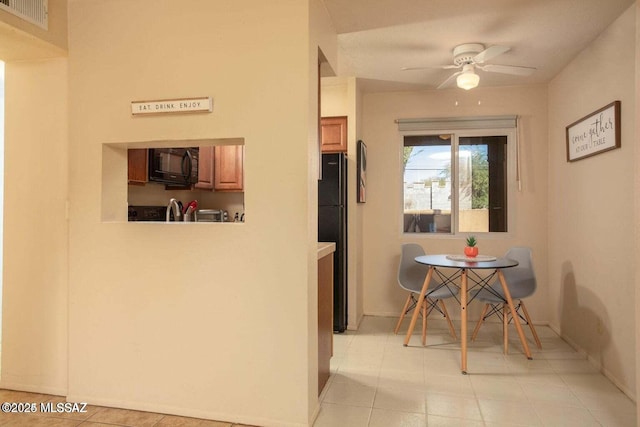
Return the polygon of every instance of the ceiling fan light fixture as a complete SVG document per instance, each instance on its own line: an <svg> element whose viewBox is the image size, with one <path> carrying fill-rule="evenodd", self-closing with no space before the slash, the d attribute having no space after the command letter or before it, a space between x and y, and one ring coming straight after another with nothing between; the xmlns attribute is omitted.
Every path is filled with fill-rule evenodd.
<svg viewBox="0 0 640 427"><path fill-rule="evenodd" d="M458 87L465 90L469 90L474 88L478 86L480 78L474 71L473 65L467 65L463 66L463 72L457 77L456 82Z"/></svg>

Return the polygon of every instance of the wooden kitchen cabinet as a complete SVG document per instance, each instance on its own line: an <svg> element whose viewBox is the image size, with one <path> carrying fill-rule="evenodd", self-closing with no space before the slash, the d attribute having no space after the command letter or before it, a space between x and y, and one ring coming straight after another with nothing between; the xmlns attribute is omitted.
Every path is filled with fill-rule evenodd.
<svg viewBox="0 0 640 427"><path fill-rule="evenodd" d="M321 118L321 151L324 153L328 153L347 152L348 147L347 142L348 135L347 132L347 116L340 116L338 117L325 117Z"/></svg>
<svg viewBox="0 0 640 427"><path fill-rule="evenodd" d="M243 157L244 147L241 145L228 145L223 146L199 146L198 181L195 185L197 189L221 191L243 191Z"/></svg>
<svg viewBox="0 0 640 427"><path fill-rule="evenodd" d="M217 191L243 191L243 163L244 145L222 145L214 147L214 189Z"/></svg>
<svg viewBox="0 0 640 427"><path fill-rule="evenodd" d="M148 149L128 149L128 184L145 185L148 181Z"/></svg>
<svg viewBox="0 0 640 427"><path fill-rule="evenodd" d="M199 146L198 169L198 181L195 185L196 189L214 190L214 146Z"/></svg>

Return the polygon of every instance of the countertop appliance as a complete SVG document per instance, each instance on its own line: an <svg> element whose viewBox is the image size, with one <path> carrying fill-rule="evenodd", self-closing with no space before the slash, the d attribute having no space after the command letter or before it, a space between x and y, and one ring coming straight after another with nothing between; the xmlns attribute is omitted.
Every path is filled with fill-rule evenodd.
<svg viewBox="0 0 640 427"><path fill-rule="evenodd" d="M166 218L167 206L140 206L132 205L128 207L128 221L132 222L141 221L147 221L166 222ZM222 210L208 209L202 209L194 211L194 221L203 222L225 222L226 218L225 216L226 211ZM175 221L173 209L170 209L170 221ZM179 218L178 221L183 221L183 218Z"/></svg>
<svg viewBox="0 0 640 427"><path fill-rule="evenodd" d="M152 221L163 222L166 220L166 216L167 206L128 206L128 221ZM173 212L171 212L171 220L174 220L173 216Z"/></svg>
<svg viewBox="0 0 640 427"><path fill-rule="evenodd" d="M162 183L170 185L187 186L198 182L198 160L199 150L196 146L191 148L157 148L149 149L149 181Z"/></svg>
<svg viewBox="0 0 640 427"><path fill-rule="evenodd" d="M318 241L336 243L336 250L334 254L334 332L344 332L347 327L347 184L347 162L345 153L322 154L322 179L318 181Z"/></svg>
<svg viewBox="0 0 640 427"><path fill-rule="evenodd" d="M210 209L200 209L195 212L195 221L200 222L224 222L224 211L220 210Z"/></svg>

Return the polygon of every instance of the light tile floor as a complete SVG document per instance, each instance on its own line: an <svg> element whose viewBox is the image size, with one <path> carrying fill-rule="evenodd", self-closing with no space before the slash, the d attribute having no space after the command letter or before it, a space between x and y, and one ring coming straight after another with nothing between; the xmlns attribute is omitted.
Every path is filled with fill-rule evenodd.
<svg viewBox="0 0 640 427"><path fill-rule="evenodd" d="M513 325L509 332L510 344L508 356L503 354L501 324L484 324L475 342L469 343L467 376L460 373L460 344L449 335L445 321L429 317L427 344L424 348L420 342L421 327L419 323L408 347L402 345L410 319L405 319L403 327L397 336L392 333L398 318L365 317L358 331L334 335L334 354L331 365L332 374L321 396L321 410L313 427L411 426L580 426L636 426L636 405L605 377L592 367L582 354L576 352L547 326L536 328L543 345L540 351L530 339L533 360L526 360ZM525 335L530 338L530 331L525 328Z"/></svg>
<svg viewBox="0 0 640 427"><path fill-rule="evenodd" d="M532 342L533 361L524 357L514 329L510 331L510 355L503 355L501 325L487 323L481 330L477 341L469 344L468 375L460 374L460 345L449 334L444 321L430 318L426 348L420 345L420 325L407 348L402 345L409 319L396 337L393 331L397 318L365 317L358 331L334 335L334 355L331 366L332 374L321 396L321 410L313 427L476 426L496 427L501 426L596 426L629 427L636 426L636 405L552 331L544 327L537 328L544 349L538 350ZM59 414L52 416L41 414L0 414L0 426L107 427L223 427L240 426L235 424L130 410L89 406L87 413ZM64 398L48 395L0 390L0 402L64 402Z"/></svg>

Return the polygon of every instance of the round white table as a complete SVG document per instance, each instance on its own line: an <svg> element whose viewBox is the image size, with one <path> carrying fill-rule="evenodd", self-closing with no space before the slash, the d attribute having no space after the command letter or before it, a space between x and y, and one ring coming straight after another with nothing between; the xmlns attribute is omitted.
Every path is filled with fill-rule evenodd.
<svg viewBox="0 0 640 427"><path fill-rule="evenodd" d="M518 318L502 269L518 266L518 261L506 258L486 257L487 261L482 261L483 257L478 257L476 261L458 260L456 256L446 255L423 255L415 258L416 262L429 266L429 269L419 296L416 307L420 307L423 302L428 287L432 277L436 272L443 281L443 285L453 284L455 280L460 279L461 333L461 369L463 374L467 374L467 323L468 281L472 280L473 286L484 287L489 285L495 275L500 282L513 319ZM514 321L515 326L526 355L528 359L533 359L519 321ZM420 310L415 310L404 341L404 347L409 344ZM468 273L475 270L490 270L489 275L484 277L474 273L470 278ZM441 268L454 270L453 274L439 273ZM423 341L424 346L427 341Z"/></svg>

